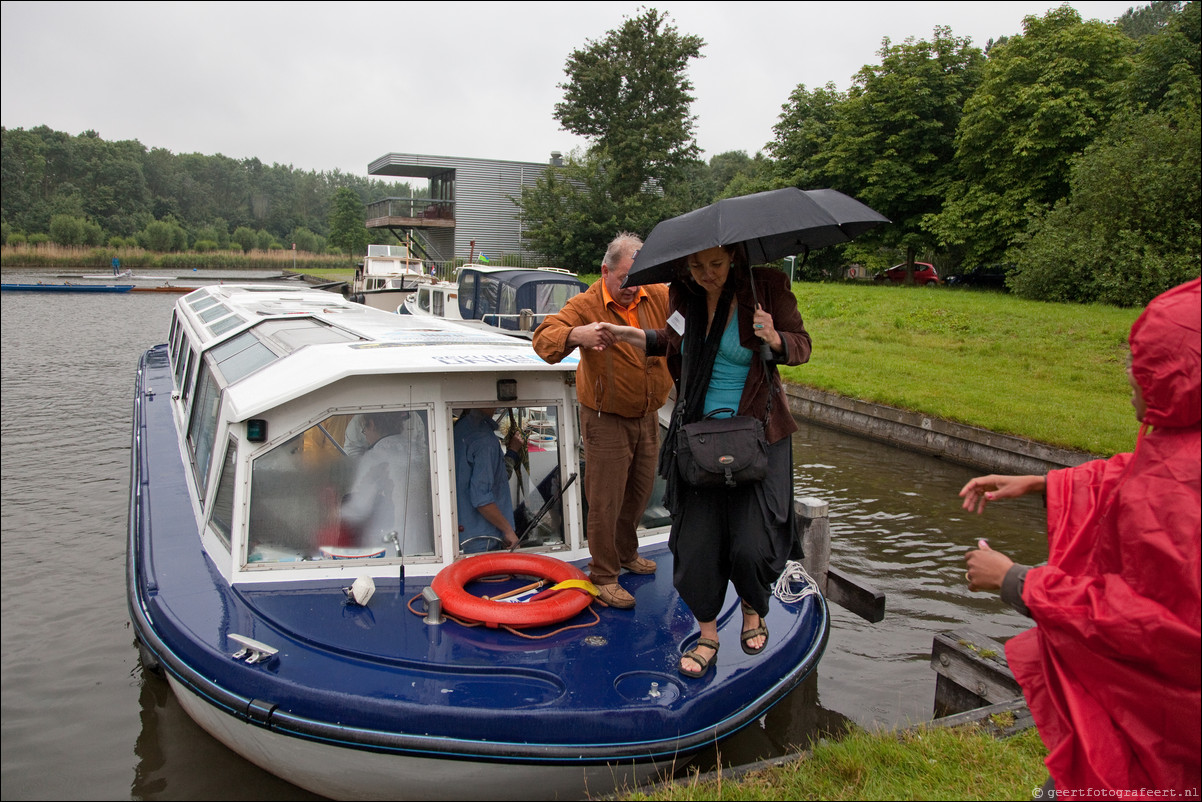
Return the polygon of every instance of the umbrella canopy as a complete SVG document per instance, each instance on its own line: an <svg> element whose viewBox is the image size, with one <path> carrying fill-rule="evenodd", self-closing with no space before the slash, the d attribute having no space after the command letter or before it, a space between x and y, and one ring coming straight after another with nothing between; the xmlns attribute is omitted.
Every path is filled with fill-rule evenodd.
<svg viewBox="0 0 1202 802"><path fill-rule="evenodd" d="M673 280L672 261L720 245L744 244L750 264L762 264L817 248L845 242L888 219L851 197L832 189L808 190L785 188L722 200L657 224L636 256L623 286L667 282Z"/></svg>

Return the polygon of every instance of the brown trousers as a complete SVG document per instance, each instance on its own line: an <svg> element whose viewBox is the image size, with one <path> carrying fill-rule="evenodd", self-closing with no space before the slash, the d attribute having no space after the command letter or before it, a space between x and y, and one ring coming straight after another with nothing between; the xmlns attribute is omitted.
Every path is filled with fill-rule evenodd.
<svg viewBox="0 0 1202 802"><path fill-rule="evenodd" d="M622 563L637 558L637 528L654 487L659 445L659 429L657 411L640 418L630 418L590 409L582 405L580 409L580 424L585 456L584 491L588 505L587 536L591 556L590 579L597 586L617 582Z"/></svg>

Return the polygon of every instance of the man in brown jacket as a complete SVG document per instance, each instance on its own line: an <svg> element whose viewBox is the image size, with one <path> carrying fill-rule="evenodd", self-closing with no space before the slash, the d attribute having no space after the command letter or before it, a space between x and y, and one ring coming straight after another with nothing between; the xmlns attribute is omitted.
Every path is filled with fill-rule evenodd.
<svg viewBox="0 0 1202 802"><path fill-rule="evenodd" d="M569 301L556 315L548 316L532 335L535 351L548 363L557 363L578 347L577 389L586 464L584 490L588 503L587 538L592 558L590 578L605 603L614 608L633 608L636 599L617 582L622 568L638 574L654 573L656 563L638 555L636 530L653 489L659 449L658 409L665 403L672 384L664 357L647 357L642 350L615 342L611 334L596 327L602 321L653 329L666 326L667 288L663 285L620 288L643 241L633 234L621 233L609 244L601 269L601 279Z"/></svg>

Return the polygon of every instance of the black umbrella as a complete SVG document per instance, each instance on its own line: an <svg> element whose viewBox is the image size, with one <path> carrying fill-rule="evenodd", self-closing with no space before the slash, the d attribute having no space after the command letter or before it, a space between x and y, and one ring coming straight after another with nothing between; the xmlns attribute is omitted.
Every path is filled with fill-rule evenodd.
<svg viewBox="0 0 1202 802"><path fill-rule="evenodd" d="M836 190L826 189L802 191L796 188L785 188L722 200L657 224L636 256L623 286L668 282L673 279L672 264L677 259L712 247L744 243L750 265L762 264L817 248L849 241L864 231L889 220L862 203Z"/></svg>

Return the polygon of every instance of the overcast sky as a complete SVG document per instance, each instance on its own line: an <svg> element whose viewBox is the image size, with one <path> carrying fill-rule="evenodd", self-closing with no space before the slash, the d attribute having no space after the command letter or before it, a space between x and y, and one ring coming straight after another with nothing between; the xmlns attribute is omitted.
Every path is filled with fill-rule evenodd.
<svg viewBox="0 0 1202 802"><path fill-rule="evenodd" d="M390 152L544 162L554 149L566 153L586 143L561 129L552 116L568 54L639 13L639 2L416 2L72 3L5 1L1 7L0 124L9 129L43 125L75 135L92 128L107 140L136 139L146 146L287 164L303 170L337 170L366 176L368 163ZM646 2L668 13L681 33L700 35L706 44L688 72L695 88L696 135L706 158L729 150L762 151L791 91L800 83L812 88L831 82L846 91L860 66L877 63L882 39L930 38L937 24L983 48L989 39L1020 33L1023 16L1043 14L1060 3L1022 0L1013 2ZM1115 20L1135 2L1069 2L1086 19Z"/></svg>

